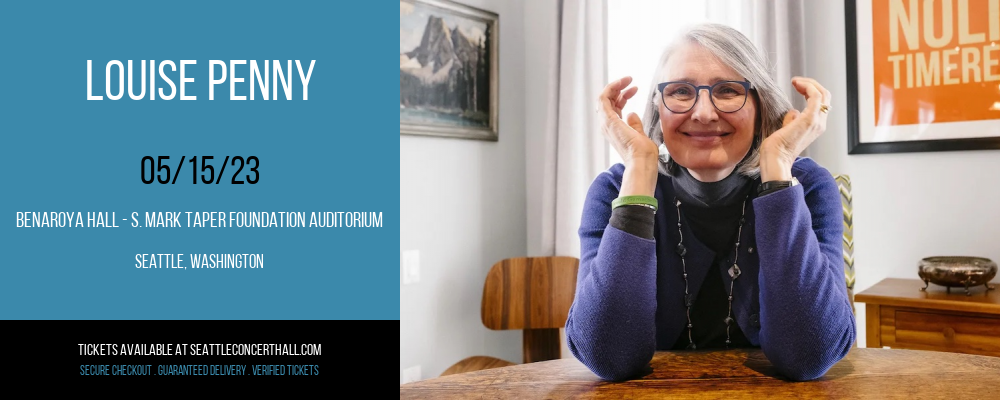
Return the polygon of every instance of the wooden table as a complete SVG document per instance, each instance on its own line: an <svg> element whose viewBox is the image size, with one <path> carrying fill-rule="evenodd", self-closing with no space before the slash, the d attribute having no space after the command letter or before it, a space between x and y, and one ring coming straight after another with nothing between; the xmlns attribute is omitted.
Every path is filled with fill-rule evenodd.
<svg viewBox="0 0 1000 400"><path fill-rule="evenodd" d="M831 368L824 377L809 382L792 382L779 377L760 349L746 350L672 352L657 352L650 363L651 371L643 377L623 382L604 382L574 358L525 364L447 376L400 385L400 399L437 399L460 398L510 399L613 398L750 398L761 399L799 397L862 398L950 398L959 399L1000 398L1000 358L952 353L910 350L854 348L845 358Z"/></svg>
<svg viewBox="0 0 1000 400"><path fill-rule="evenodd" d="M1000 289L988 291L982 286L970 288L971 295L967 296L963 288L952 288L950 295L944 287L932 284L924 291L919 290L925 286L921 280L891 279L884 280L854 297L855 301L866 303L867 347L884 347L955 352L981 355L1000 356Z"/></svg>

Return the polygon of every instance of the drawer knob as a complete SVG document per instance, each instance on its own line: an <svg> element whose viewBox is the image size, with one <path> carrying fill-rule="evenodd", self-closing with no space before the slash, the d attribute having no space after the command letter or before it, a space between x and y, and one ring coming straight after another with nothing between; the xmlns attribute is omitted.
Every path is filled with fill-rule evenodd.
<svg viewBox="0 0 1000 400"><path fill-rule="evenodd" d="M954 329L950 327L946 327L943 331L944 336L948 341L954 340L955 333Z"/></svg>

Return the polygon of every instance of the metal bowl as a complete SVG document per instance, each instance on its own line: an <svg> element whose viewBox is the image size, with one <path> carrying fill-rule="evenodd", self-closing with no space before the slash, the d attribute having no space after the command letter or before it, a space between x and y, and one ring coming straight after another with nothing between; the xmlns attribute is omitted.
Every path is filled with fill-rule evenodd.
<svg viewBox="0 0 1000 400"><path fill-rule="evenodd" d="M938 256L923 258L918 264L918 274L925 284L924 291L932 283L947 287L950 294L950 287L964 287L967 295L971 295L969 288L980 285L986 286L988 291L995 289L987 283L996 276L998 269L997 264L990 259L979 257L953 256Z"/></svg>

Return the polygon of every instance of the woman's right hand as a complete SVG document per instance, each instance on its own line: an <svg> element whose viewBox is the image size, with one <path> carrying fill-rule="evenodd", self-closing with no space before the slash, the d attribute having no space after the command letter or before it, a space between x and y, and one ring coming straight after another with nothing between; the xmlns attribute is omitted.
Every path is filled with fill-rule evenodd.
<svg viewBox="0 0 1000 400"><path fill-rule="evenodd" d="M651 163L655 166L658 155L658 150L654 142L645 135L640 117L634 113L630 113L627 118L627 123L622 118L622 110L627 101L637 93L638 88L634 86L623 91L632 81L631 77L626 76L607 85L599 96L599 113L602 119L602 126L603 134L619 154L627 167L636 162Z"/></svg>
<svg viewBox="0 0 1000 400"><path fill-rule="evenodd" d="M602 130L604 135L621 157L626 168L620 195L647 195L652 196L655 188L659 155L658 149L654 142L645 134L640 117L634 113L630 113L627 118L627 123L622 118L622 110L627 101L636 94L638 88L633 86L623 91L632 81L631 77L626 76L607 85L599 96L599 106L598 113L602 119Z"/></svg>

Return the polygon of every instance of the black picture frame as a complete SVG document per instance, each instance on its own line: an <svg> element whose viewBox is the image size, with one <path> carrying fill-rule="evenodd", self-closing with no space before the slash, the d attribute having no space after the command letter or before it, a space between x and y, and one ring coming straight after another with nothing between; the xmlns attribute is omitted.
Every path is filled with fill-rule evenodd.
<svg viewBox="0 0 1000 400"><path fill-rule="evenodd" d="M861 143L860 136L859 68L858 46L857 37L857 0L845 0L845 9L847 89L848 154L867 154L976 150L989 150L1000 149L1000 136L989 137L907 141Z"/></svg>

